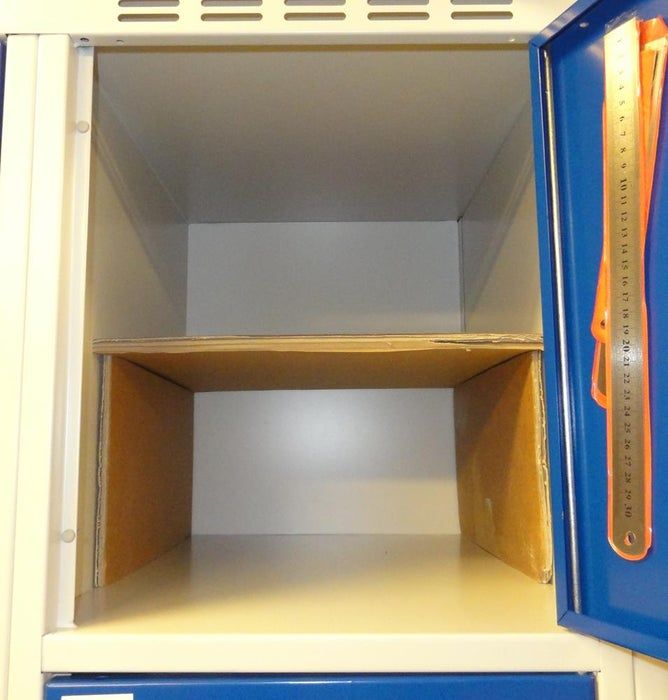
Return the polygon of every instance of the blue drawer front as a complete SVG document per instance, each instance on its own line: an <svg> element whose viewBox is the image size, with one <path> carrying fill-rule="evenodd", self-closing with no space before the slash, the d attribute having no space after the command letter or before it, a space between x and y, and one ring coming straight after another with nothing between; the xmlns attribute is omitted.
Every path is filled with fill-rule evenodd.
<svg viewBox="0 0 668 700"><path fill-rule="evenodd" d="M70 696L101 694L132 694L132 700L314 700L416 700L479 700L489 698L501 698L508 700L595 700L594 676L573 674L450 675L361 675L315 676L77 676L53 678L46 686L46 700L61 700Z"/></svg>
<svg viewBox="0 0 668 700"><path fill-rule="evenodd" d="M546 349L546 375L558 593L561 624L668 660L668 507L668 378L665 359L668 348L668 115L663 118L647 253L647 288L649 309L654 471L654 544L646 560L631 563L614 554L607 541L606 414L591 400L590 387L594 344L590 328L601 251L603 198L601 114L604 90L603 37L610 23L633 12L642 18L668 17L668 0L590 0L577 3L554 29L533 41L532 65L544 321ZM567 356L571 403L564 412L561 400L557 343L555 275L550 211L546 124L545 75L542 52L547 50L552 64L557 176L559 195ZM573 487L577 525L575 536L580 571L574 571L563 449L563 426L567 419L572 429L574 474ZM574 594L574 576L580 583L580 602ZM668 89L664 95L664 115L668 114Z"/></svg>

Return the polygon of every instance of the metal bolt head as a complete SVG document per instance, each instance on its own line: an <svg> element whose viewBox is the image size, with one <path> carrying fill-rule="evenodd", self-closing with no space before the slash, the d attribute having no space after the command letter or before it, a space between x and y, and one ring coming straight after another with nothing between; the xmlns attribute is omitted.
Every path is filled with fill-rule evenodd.
<svg viewBox="0 0 668 700"><path fill-rule="evenodd" d="M76 537L76 532L72 529L65 529L61 534L61 540L65 543L73 543Z"/></svg>

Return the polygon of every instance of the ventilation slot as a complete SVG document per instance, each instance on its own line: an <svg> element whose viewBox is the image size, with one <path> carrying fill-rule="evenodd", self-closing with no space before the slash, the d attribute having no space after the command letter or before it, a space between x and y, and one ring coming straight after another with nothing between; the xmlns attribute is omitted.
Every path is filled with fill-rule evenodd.
<svg viewBox="0 0 668 700"><path fill-rule="evenodd" d="M450 13L453 20L513 20L513 13L509 11L458 11Z"/></svg>
<svg viewBox="0 0 668 700"><path fill-rule="evenodd" d="M345 19L346 17L345 13L341 12L330 12L328 13L324 12L320 13L316 12L295 12L291 13L286 13L283 18L288 21L340 21Z"/></svg>
<svg viewBox="0 0 668 700"><path fill-rule="evenodd" d="M368 19L372 21L385 21L389 20L402 21L421 21L428 20L430 15L426 12L372 12L368 14Z"/></svg>
<svg viewBox="0 0 668 700"><path fill-rule="evenodd" d="M118 16L118 22L176 22L179 18L179 14L158 13L153 14L122 14Z"/></svg>
<svg viewBox="0 0 668 700"><path fill-rule="evenodd" d="M408 6L413 6L411 5L419 6L428 5L430 0L367 0L369 6L393 6L397 5Z"/></svg>
<svg viewBox="0 0 668 700"><path fill-rule="evenodd" d="M256 21L260 21L262 18L262 14L258 13L207 13L200 16L203 22L233 22Z"/></svg>
<svg viewBox="0 0 668 700"><path fill-rule="evenodd" d="M287 6L340 6L345 5L346 0L284 0L284 4Z"/></svg>
<svg viewBox="0 0 668 700"><path fill-rule="evenodd" d="M262 6L262 0L202 0L201 5L205 7L228 7L251 6Z"/></svg>
<svg viewBox="0 0 668 700"><path fill-rule="evenodd" d="M150 8L157 7L174 7L179 6L179 0L119 0L118 6L123 7L146 7Z"/></svg>

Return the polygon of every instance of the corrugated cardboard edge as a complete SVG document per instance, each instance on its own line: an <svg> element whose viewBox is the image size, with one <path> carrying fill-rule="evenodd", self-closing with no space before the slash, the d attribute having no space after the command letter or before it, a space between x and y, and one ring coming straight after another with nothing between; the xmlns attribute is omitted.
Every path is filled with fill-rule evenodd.
<svg viewBox="0 0 668 700"><path fill-rule="evenodd" d="M104 356L102 365L99 410L99 428L98 449L96 471L96 503L95 524L94 587L102 586L105 576L104 567L105 537L106 531L103 526L106 516L106 468L109 428L108 414L109 410L109 391L112 368L112 357Z"/></svg>
<svg viewBox="0 0 668 700"><path fill-rule="evenodd" d="M544 584L552 579L553 564L548 487L544 409L542 391L542 370L540 353L535 352L518 356L480 374L455 388L455 415L458 487L461 529L463 534L503 561Z"/></svg>
<svg viewBox="0 0 668 700"><path fill-rule="evenodd" d="M552 580L554 571L552 534L552 519L550 485L549 465L547 443L547 426L544 390L544 381L543 358L542 353L534 351L531 369L533 376L532 384L536 393L535 400L536 409L535 436L536 456L542 478L542 489L540 495L539 502L543 510L544 521L546 522L546 533L547 547L550 557L549 567L544 570L544 577L540 582L547 583Z"/></svg>
<svg viewBox="0 0 668 700"><path fill-rule="evenodd" d="M203 336L121 339L116 338L94 340L93 351L98 354L147 353L182 353L229 351L325 352L355 352L404 351L433 348L442 345L495 347L500 345L517 346L522 350L542 349L542 336L537 334L478 334L459 333L453 334L358 335L280 336Z"/></svg>

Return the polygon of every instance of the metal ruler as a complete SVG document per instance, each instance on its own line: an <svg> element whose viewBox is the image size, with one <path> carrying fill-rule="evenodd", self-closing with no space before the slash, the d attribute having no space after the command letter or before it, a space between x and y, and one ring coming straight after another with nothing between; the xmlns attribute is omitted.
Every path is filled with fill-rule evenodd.
<svg viewBox="0 0 668 700"><path fill-rule="evenodd" d="M640 91L639 29L634 18L605 35L605 56L606 200L608 261L607 280L609 312L605 353L608 445L608 535L611 547L625 559L643 559L651 545L651 453L648 385L647 328L644 280L644 174L642 121Z"/></svg>

